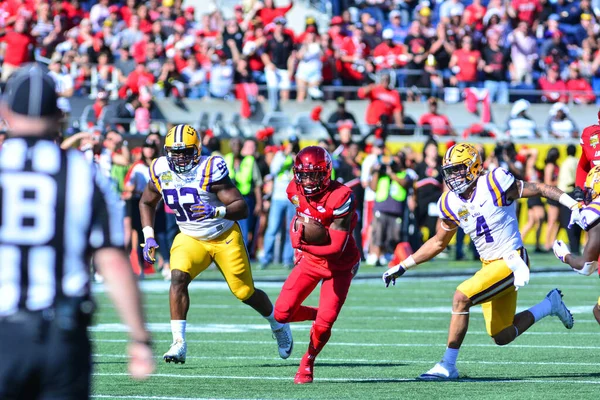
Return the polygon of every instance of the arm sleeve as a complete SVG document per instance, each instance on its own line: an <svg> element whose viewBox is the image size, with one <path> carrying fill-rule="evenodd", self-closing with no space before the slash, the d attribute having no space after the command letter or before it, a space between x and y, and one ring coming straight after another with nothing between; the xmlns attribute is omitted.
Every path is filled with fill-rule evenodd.
<svg viewBox="0 0 600 400"><path fill-rule="evenodd" d="M109 247L124 249L124 243L123 208L114 189L113 188L110 181L99 173L95 173L94 182L94 191L92 199L94 212L92 217L89 244L93 250Z"/></svg>
<svg viewBox="0 0 600 400"><path fill-rule="evenodd" d="M507 192L511 187L515 181L515 177L508 170L501 168L497 168L490 172L489 172L486 178L487 187L492 195L492 199L495 206L507 206L513 203L507 200L506 195Z"/></svg>
<svg viewBox="0 0 600 400"><path fill-rule="evenodd" d="M321 257L338 258L341 256L346 246L351 233L350 231L329 230L330 244L326 245L308 245L304 244L300 246L300 250L304 251L313 255Z"/></svg>

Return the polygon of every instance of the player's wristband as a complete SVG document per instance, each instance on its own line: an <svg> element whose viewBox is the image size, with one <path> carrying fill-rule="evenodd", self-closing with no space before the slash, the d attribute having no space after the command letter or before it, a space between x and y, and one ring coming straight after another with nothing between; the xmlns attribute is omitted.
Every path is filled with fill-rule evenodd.
<svg viewBox="0 0 600 400"><path fill-rule="evenodd" d="M578 206L578 202L574 199L570 197L567 193L563 193L560 197L559 199L559 203L565 206L570 209L572 209Z"/></svg>
<svg viewBox="0 0 600 400"><path fill-rule="evenodd" d="M408 270L417 266L417 264L411 255L403 261L402 260L401 266L406 270Z"/></svg>
<svg viewBox="0 0 600 400"><path fill-rule="evenodd" d="M148 226L147 226L142 229L145 241L149 238L154 238L154 231L152 227Z"/></svg>
<svg viewBox="0 0 600 400"><path fill-rule="evenodd" d="M220 206L222 207L216 207L215 212L215 218L218 219L223 219L225 216L227 211L225 206Z"/></svg>

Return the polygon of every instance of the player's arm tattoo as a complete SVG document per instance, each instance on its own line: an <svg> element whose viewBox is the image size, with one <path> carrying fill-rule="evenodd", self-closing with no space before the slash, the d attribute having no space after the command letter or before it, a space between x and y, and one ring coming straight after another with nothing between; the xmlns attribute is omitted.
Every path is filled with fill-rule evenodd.
<svg viewBox="0 0 600 400"><path fill-rule="evenodd" d="M148 226L153 227L156 207L162 196L155 186L151 179L146 186L140 200L139 205L142 227Z"/></svg>
<svg viewBox="0 0 600 400"><path fill-rule="evenodd" d="M549 199L558 201L560 197L564 192L556 187L537 182L527 182L519 180L516 180L507 192L507 196L508 200L516 200L520 198L527 198L539 196Z"/></svg>
<svg viewBox="0 0 600 400"><path fill-rule="evenodd" d="M210 188L211 192L216 194L218 198L226 207L226 214L224 219L235 221L241 220L247 218L248 214L248 207L239 190L227 175L226 177L217 182L213 183Z"/></svg>

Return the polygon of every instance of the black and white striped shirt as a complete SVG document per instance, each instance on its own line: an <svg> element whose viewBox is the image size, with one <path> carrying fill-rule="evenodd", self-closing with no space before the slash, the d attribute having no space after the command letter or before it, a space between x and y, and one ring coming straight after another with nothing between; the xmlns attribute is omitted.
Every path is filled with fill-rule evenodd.
<svg viewBox="0 0 600 400"><path fill-rule="evenodd" d="M108 180L104 177L77 151L63 151L52 140L11 138L5 141L0 156L0 316L10 315L19 310L41 310L52 306L57 295L72 296L85 296L89 291L89 256L93 250L105 247L123 247L124 243L122 210Z"/></svg>

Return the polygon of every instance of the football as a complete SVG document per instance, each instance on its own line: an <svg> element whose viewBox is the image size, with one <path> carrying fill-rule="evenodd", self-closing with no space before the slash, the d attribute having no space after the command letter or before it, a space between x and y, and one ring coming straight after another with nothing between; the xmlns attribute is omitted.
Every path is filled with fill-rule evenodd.
<svg viewBox="0 0 600 400"><path fill-rule="evenodd" d="M323 245L329 243L329 237L327 229L323 225L317 221L311 218L298 216L295 220L294 225L295 229L298 229L298 224L304 224L304 229L302 239L305 243L312 245Z"/></svg>

